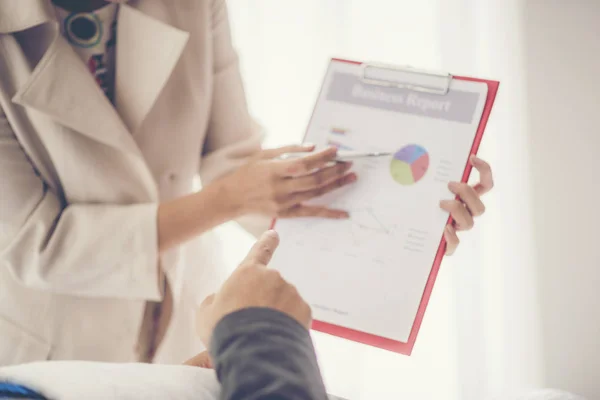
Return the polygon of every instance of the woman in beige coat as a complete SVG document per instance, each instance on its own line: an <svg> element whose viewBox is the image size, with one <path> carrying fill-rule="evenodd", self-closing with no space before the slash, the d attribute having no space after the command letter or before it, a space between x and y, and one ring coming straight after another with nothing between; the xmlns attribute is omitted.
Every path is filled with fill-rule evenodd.
<svg viewBox="0 0 600 400"><path fill-rule="evenodd" d="M306 200L351 183L357 178L344 163L329 166L336 150L327 149L290 162L275 159L284 152L313 150L300 146L261 151L261 135L248 114L236 56L231 44L226 7L223 0L139 0L121 4L116 17L114 79L109 90L90 71L90 66L61 31L55 4L73 12L89 13L108 4L100 0L27 0L0 0L0 365L47 359L85 359L103 361L134 361L181 362L202 349L194 333L194 306L221 281L217 248L209 231L223 222L253 215L266 217L253 230L265 229L268 216L346 218L346 212L302 205ZM481 161L474 162L483 172L479 187L460 186L464 203L445 204L463 229L472 226L473 217L484 210L478 196L491 187L489 168ZM450 252L459 242L452 227L447 232ZM193 193L193 180L200 173L204 189Z"/></svg>

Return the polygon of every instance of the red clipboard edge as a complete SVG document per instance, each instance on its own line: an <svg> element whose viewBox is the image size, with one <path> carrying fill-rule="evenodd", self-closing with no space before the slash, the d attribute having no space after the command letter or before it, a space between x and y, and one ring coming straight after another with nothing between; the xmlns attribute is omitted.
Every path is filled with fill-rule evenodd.
<svg viewBox="0 0 600 400"><path fill-rule="evenodd" d="M445 254L446 242L443 234L422 296L407 343L355 330L321 321L314 320L312 324L313 330L339 337L352 341L372 346L404 355L410 356L413 350L438 273ZM483 137L495 100L500 85L499 81L460 76L453 76L453 79L485 83L488 87L487 97L482 115L470 153L469 158L477 153ZM469 160L467 161L461 181L467 183L473 167ZM364 64L361 62L336 58L332 58L330 62L340 62L358 65ZM272 220L271 229L275 229L276 219ZM451 216L447 223L453 222Z"/></svg>

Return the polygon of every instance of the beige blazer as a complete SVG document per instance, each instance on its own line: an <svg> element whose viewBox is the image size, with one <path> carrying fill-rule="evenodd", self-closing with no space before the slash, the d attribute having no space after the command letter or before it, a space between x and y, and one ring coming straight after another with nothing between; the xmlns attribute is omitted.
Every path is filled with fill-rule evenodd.
<svg viewBox="0 0 600 400"><path fill-rule="evenodd" d="M134 361L145 302L161 300L157 277L159 264L173 287L175 310L169 329L157 356L158 361L179 363L202 349L193 331L193 304L216 288L223 276L216 244L210 234L166 254L158 255L156 216L158 202L190 193L199 171L205 184L242 163L260 147L260 136L248 114L236 56L231 44L225 0L136 0L120 7L117 37L116 106L111 105L73 49L60 34L50 0L0 0L0 365L47 359L82 359L104 361Z"/></svg>

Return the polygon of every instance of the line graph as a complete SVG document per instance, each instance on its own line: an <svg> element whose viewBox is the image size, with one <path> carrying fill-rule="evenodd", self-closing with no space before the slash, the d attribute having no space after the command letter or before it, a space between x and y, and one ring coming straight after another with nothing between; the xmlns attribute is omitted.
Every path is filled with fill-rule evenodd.
<svg viewBox="0 0 600 400"><path fill-rule="evenodd" d="M386 234L386 235L390 233L390 229L377 217L373 209L368 207L364 208L354 209L350 210L350 220L353 224L353 225L359 229L373 232L374 233Z"/></svg>
<svg viewBox="0 0 600 400"><path fill-rule="evenodd" d="M368 206L363 206L355 208L346 208L337 203L340 208L346 209L350 216L347 220L332 221L316 218L293 221L289 221L298 228L288 230L286 237L281 237L284 241L294 242L296 246L304 247L311 250L317 245L318 249L323 252L341 254L352 257L367 258L371 259L376 258L379 264L383 262L380 258L380 251L391 246L397 246L401 239L402 234L396 224L386 223L385 219L377 215L374 209ZM305 234L310 231L309 237Z"/></svg>

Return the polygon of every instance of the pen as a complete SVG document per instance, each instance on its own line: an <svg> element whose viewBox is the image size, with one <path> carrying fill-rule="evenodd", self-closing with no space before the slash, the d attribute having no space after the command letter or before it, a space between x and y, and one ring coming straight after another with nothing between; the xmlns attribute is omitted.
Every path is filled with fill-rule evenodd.
<svg viewBox="0 0 600 400"><path fill-rule="evenodd" d="M354 160L352 159L368 158L388 156L393 153L387 152L369 152L347 151L339 151L336 156L335 161L341 161L339 162ZM286 153L279 157L279 158L284 160L295 159L303 157L314 153L306 152L301 152L299 153Z"/></svg>

